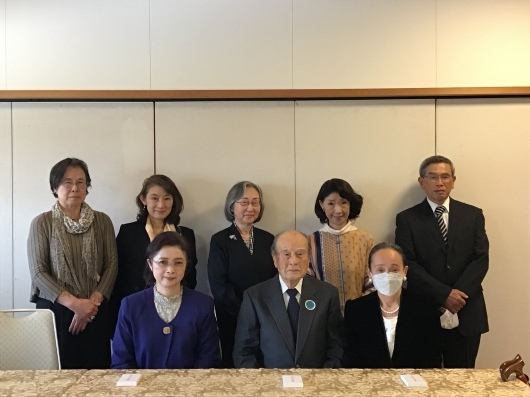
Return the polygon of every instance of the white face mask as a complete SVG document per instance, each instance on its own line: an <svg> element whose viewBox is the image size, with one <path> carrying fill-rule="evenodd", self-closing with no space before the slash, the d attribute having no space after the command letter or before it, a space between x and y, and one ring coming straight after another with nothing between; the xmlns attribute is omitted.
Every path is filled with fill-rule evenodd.
<svg viewBox="0 0 530 397"><path fill-rule="evenodd" d="M396 294L402 286L404 275L399 273L378 273L372 276L373 284L377 291L384 295L388 296L392 296Z"/></svg>

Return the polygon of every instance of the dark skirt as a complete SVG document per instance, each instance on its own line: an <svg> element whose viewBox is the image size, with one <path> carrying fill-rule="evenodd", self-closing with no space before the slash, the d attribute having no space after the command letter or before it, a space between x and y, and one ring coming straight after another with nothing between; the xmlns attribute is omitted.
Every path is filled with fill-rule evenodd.
<svg viewBox="0 0 530 397"><path fill-rule="evenodd" d="M109 314L108 303L105 299L98 308L98 313L93 321L87 324L86 329L75 336L68 331L74 315L72 311L57 302L52 302L46 299L38 298L36 304L36 309L49 309L53 311L55 316L57 334L61 365L61 369L106 369L110 368L111 360L111 349L110 345L111 329L109 322Z"/></svg>

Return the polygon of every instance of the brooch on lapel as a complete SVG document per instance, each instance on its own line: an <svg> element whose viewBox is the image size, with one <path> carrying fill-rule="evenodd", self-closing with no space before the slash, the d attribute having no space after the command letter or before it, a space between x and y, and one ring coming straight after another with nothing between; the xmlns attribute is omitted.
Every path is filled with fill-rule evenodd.
<svg viewBox="0 0 530 397"><path fill-rule="evenodd" d="M229 238L234 240L238 240L237 239L235 235L230 235Z"/></svg>
<svg viewBox="0 0 530 397"><path fill-rule="evenodd" d="M307 310L314 310L316 307L316 305L314 301L312 300L306 300L305 302L305 306Z"/></svg>

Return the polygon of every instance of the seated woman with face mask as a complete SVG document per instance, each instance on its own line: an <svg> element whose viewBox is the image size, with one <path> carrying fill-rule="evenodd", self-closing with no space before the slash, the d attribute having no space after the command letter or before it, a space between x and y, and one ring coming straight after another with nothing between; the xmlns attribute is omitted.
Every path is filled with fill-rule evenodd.
<svg viewBox="0 0 530 397"><path fill-rule="evenodd" d="M439 312L435 304L426 297L414 294L402 288L408 268L404 263L404 254L400 247L394 244L380 243L373 247L369 255L369 274L377 291L357 299L347 301L345 307L345 322L346 344L344 354L345 367L358 368L441 368L441 330Z"/></svg>

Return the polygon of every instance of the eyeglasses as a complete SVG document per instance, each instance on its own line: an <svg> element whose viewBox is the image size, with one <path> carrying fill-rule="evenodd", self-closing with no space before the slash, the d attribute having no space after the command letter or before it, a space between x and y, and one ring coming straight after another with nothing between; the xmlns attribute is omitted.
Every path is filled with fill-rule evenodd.
<svg viewBox="0 0 530 397"><path fill-rule="evenodd" d="M166 269L170 267L168 266L172 266L176 268L182 268L186 266L186 264L184 261L178 260L171 262L165 259L163 259L159 261L152 260L152 262L156 264L158 266Z"/></svg>
<svg viewBox="0 0 530 397"><path fill-rule="evenodd" d="M453 180L453 175L449 174L440 174L428 173L424 178L431 182L437 182L440 178L442 181L443 182L448 182L452 180Z"/></svg>
<svg viewBox="0 0 530 397"><path fill-rule="evenodd" d="M61 186L66 187L64 188L71 189L74 185L77 187L81 189L85 187L86 186L86 182L84 181L78 181L66 180L61 182Z"/></svg>
<svg viewBox="0 0 530 397"><path fill-rule="evenodd" d="M235 202L239 204L243 207L247 207L250 205L252 205L254 207L260 207L261 205L261 201L256 199L251 201L247 199L241 199L243 200L235 201Z"/></svg>

